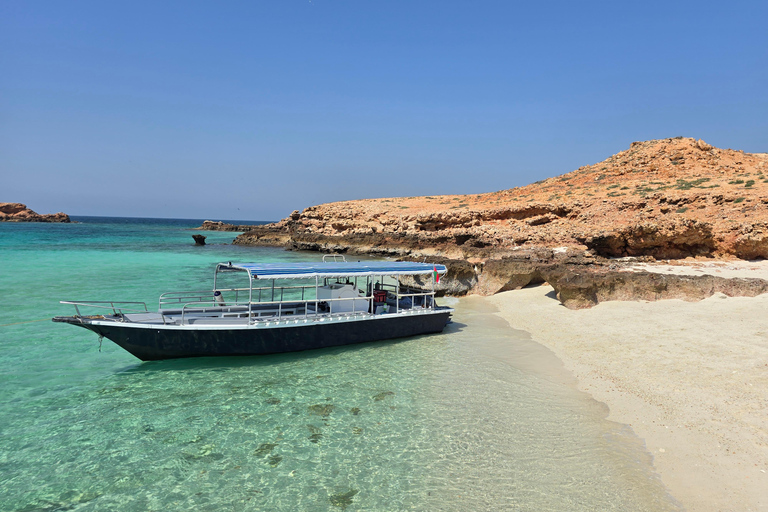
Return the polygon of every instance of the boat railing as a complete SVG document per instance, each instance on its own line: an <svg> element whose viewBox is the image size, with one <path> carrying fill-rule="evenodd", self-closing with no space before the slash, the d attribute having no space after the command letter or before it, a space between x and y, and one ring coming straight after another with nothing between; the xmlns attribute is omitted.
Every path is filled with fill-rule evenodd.
<svg viewBox="0 0 768 512"><path fill-rule="evenodd" d="M316 285L310 285L277 286L273 287L269 286L265 287L253 287L253 302L257 302L259 303L276 301L275 297L279 295L281 301L286 300L296 300L303 301L307 300L307 290L312 292L308 295L315 296ZM298 291L299 289L301 293L299 298L297 293L297 297L293 298L290 297L286 298L286 290L289 296L294 291ZM265 296L270 296L270 301L262 301Z"/></svg>
<svg viewBox="0 0 768 512"><path fill-rule="evenodd" d="M80 307L86 307L98 309L104 309L111 310L114 315L123 315L126 313L147 313L148 309L146 303L142 302L130 301L60 301L61 304L73 305L75 309L77 318L83 316L80 311ZM131 307L125 307L121 305L142 305L144 310Z"/></svg>
<svg viewBox="0 0 768 512"><path fill-rule="evenodd" d="M247 312L249 303L247 301L230 303L223 305L214 300L194 301L183 304L180 309L181 313L180 323L185 325L185 317L192 313L202 314L211 313L221 314L226 313L240 313Z"/></svg>
<svg viewBox="0 0 768 512"><path fill-rule="evenodd" d="M175 307L180 307L184 304L192 302L214 302L215 298L215 292L221 292L222 300L225 304L247 302L250 296L252 302L262 304L280 301L314 301L316 296L316 284L311 284L268 286L248 288L219 288L215 290L167 292L160 295L159 302L160 310ZM416 293L417 295L430 294L431 292L409 288L404 288L388 283L379 283L377 288L404 297L403 291ZM372 295L359 297L372 300ZM230 299L234 293L234 300Z"/></svg>
<svg viewBox="0 0 768 512"><path fill-rule="evenodd" d="M307 296L314 296L315 285L295 285L291 286L260 287L248 288L218 288L217 290L191 291L167 292L160 295L159 302L160 309L176 306L180 306L188 302L209 302L214 300L215 291L230 294L234 293L234 302L237 303L248 300L249 296L253 297L253 302L263 302L263 298L269 297L273 302L278 296L280 300L297 300L302 301L307 300ZM290 297L293 293L297 297ZM306 292L311 289L310 295Z"/></svg>
<svg viewBox="0 0 768 512"><path fill-rule="evenodd" d="M430 309L434 308L435 302L435 294L434 290L429 292L407 293L401 293L397 295L396 302L398 309L403 298L411 298L411 304L410 308L417 308ZM420 297L423 299L420 304L416 304L415 298Z"/></svg>
<svg viewBox="0 0 768 512"><path fill-rule="evenodd" d="M224 305L214 300L192 301L181 305L181 316L180 323L185 325L188 315L193 313L198 314L230 314L247 315L251 323L274 319L281 320L289 316L293 318L301 317L305 319L335 316L353 316L371 313L374 298L370 296L301 300L259 301L249 301L229 302ZM409 309L434 309L435 303L435 291L419 291L407 290L413 293L405 293L395 294L395 313ZM339 304L352 301L352 310L334 311L333 304ZM410 306L401 304L406 297L411 299ZM364 308L358 308L359 300L366 303ZM303 310L304 314L300 316L294 313L298 310ZM422 298L421 303L416 305L418 296ZM270 306L276 306L272 309L263 309ZM263 313L272 313L265 317ZM256 305L260 309L252 309Z"/></svg>
<svg viewBox="0 0 768 512"><path fill-rule="evenodd" d="M206 290L204 291L191 291L167 292L160 295L159 302L160 309L164 309L164 307L172 306L174 305L179 306L192 300L198 301L200 302L212 299L214 292L211 290Z"/></svg>
<svg viewBox="0 0 768 512"><path fill-rule="evenodd" d="M352 297L350 298L339 298L318 300L314 299L301 301L297 300L252 302L245 301L229 303L225 306L213 300L189 302L181 306L181 316L180 323L185 325L188 315L193 313L198 314L214 313L219 314L227 313L240 314L248 314L255 322L265 317L252 315L257 314L261 315L265 306L276 306L273 311L267 311L275 313L266 318L282 319L289 315L288 311L304 310L303 318L326 316L331 315L368 314L372 297ZM352 302L352 311L347 311L331 314L332 308L329 304L347 301L361 301L362 299L368 305L364 308L357 309L356 302ZM328 305L328 311L322 311L321 304ZM314 311L310 311L310 305L314 305ZM292 318L299 316L289 313ZM259 309L252 308L257 305Z"/></svg>

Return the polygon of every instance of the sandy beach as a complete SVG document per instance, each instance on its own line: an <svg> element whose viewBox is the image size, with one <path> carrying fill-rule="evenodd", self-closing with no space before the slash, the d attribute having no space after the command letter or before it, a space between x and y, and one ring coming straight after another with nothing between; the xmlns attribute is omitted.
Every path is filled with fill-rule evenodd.
<svg viewBox="0 0 768 512"><path fill-rule="evenodd" d="M689 511L768 511L768 320L768 294L749 298L718 294L700 302L673 300L653 302L606 302L586 310L569 310L561 305L548 285L501 293L489 299L513 328L530 332L534 340L551 349L578 380L578 387L609 407L609 419L630 425L654 457L654 465L671 494ZM747 263L657 267L657 272L702 272L760 278L767 265Z"/></svg>

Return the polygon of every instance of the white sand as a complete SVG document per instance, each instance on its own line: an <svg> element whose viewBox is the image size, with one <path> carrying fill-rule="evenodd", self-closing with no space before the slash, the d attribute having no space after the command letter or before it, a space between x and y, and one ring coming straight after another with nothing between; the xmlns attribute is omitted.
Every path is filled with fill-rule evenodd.
<svg viewBox="0 0 768 512"><path fill-rule="evenodd" d="M768 511L768 294L750 298L728 298L721 294L697 303L672 300L653 302L606 302L586 310L568 310L555 299L552 288L546 285L502 293L489 298L512 327L528 331L536 341L550 348L578 378L580 388L610 407L609 419L630 425L645 442L654 459L654 465L672 494L690 511ZM738 277L757 277L752 271Z"/></svg>
<svg viewBox="0 0 768 512"><path fill-rule="evenodd" d="M623 270L628 271L636 271L640 270L664 274L689 275L710 275L728 278L756 278L768 280L768 260L758 261L722 261L692 260L683 264L645 263L636 263Z"/></svg>

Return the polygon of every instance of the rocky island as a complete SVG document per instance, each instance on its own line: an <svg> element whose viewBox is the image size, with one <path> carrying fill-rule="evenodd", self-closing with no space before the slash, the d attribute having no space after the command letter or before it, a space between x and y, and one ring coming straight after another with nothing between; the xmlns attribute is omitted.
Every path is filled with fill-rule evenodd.
<svg viewBox="0 0 768 512"><path fill-rule="evenodd" d="M11 222L60 222L67 223L72 222L67 214L61 212L54 214L39 214L28 208L25 204L17 203L0 203L0 221Z"/></svg>
<svg viewBox="0 0 768 512"><path fill-rule="evenodd" d="M716 293L753 296L768 291L768 282L762 279L666 274L636 268L637 261L759 259L768 258L768 154L716 148L699 139L677 137L633 143L629 148L597 164L584 166L574 171L522 187L483 194L392 198L346 201L313 206L271 225L231 227L244 232L235 239L234 244L283 246L289 249L376 255L447 263L452 273L442 282L443 292L454 294L475 293L489 295L543 281L553 285L561 302L570 308L589 307L604 300L683 298L697 301ZM206 229L230 229L229 225L211 226Z"/></svg>

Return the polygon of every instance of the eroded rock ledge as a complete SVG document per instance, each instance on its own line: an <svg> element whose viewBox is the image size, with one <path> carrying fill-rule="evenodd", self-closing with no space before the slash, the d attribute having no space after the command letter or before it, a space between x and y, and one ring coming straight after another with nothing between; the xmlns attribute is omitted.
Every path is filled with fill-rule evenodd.
<svg viewBox="0 0 768 512"><path fill-rule="evenodd" d="M589 308L601 302L615 300L645 300L680 299L688 301L698 301L720 292L728 296L754 296L768 292L768 281L756 278L727 278L708 275L676 275L632 270L638 259L632 258L617 261L581 252L540 249L521 250L517 254L474 264L464 260L451 260L443 258L426 258L426 261L446 264L449 269L446 278L441 280L440 291L452 295L475 293L486 295L517 289L533 284L548 283L554 288L558 300L569 309Z"/></svg>
<svg viewBox="0 0 768 512"><path fill-rule="evenodd" d="M39 214L30 209L26 205L19 203L0 203L0 221L11 222L58 222L67 223L72 222L67 214L61 212L54 214Z"/></svg>

